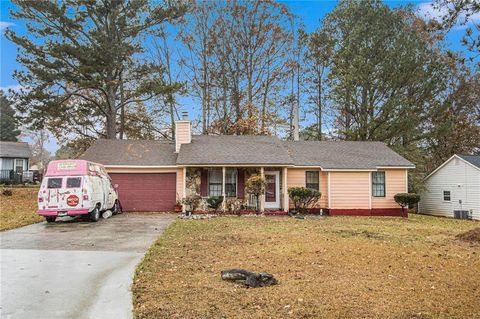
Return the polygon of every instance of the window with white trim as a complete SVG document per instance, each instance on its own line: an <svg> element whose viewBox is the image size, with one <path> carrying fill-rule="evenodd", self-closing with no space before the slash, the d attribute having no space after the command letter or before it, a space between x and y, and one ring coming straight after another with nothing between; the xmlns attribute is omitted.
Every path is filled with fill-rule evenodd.
<svg viewBox="0 0 480 319"><path fill-rule="evenodd" d="M317 171L306 171L306 188L307 188L319 191L319 172Z"/></svg>
<svg viewBox="0 0 480 319"><path fill-rule="evenodd" d="M225 193L226 197L236 197L237 185L237 170L235 169L228 169L226 170L225 181Z"/></svg>
<svg viewBox="0 0 480 319"><path fill-rule="evenodd" d="M15 171L18 172L22 172L24 169L24 159L15 159Z"/></svg>
<svg viewBox="0 0 480 319"><path fill-rule="evenodd" d="M220 169L213 169L208 171L208 192L209 196L222 196L222 170Z"/></svg>
<svg viewBox="0 0 480 319"><path fill-rule="evenodd" d="M385 172L383 171L378 171L376 172L372 172L372 196L375 197L385 197Z"/></svg>
<svg viewBox="0 0 480 319"><path fill-rule="evenodd" d="M443 200L446 201L451 201L451 192L449 191L443 191Z"/></svg>

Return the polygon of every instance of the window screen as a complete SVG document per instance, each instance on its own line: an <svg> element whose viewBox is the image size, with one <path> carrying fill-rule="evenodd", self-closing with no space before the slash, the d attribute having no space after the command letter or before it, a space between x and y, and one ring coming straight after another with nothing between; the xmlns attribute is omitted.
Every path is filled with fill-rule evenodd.
<svg viewBox="0 0 480 319"><path fill-rule="evenodd" d="M209 170L208 173L209 196L222 196L222 171L220 170Z"/></svg>
<svg viewBox="0 0 480 319"><path fill-rule="evenodd" d="M81 184L81 179L82 178L78 177L67 178L66 185L67 188L79 188Z"/></svg>
<svg viewBox="0 0 480 319"><path fill-rule="evenodd" d="M236 193L237 175L237 170L235 169L228 169L226 170L225 183L225 192L227 197L236 197Z"/></svg>
<svg viewBox="0 0 480 319"><path fill-rule="evenodd" d="M319 190L319 172L317 171L306 171L306 188L314 189L315 190Z"/></svg>
<svg viewBox="0 0 480 319"><path fill-rule="evenodd" d="M385 172L378 171L380 172L372 172L372 195L375 197L385 197Z"/></svg>
<svg viewBox="0 0 480 319"><path fill-rule="evenodd" d="M47 187L50 189L54 189L61 188L62 184L62 178L49 178L47 183Z"/></svg>
<svg viewBox="0 0 480 319"><path fill-rule="evenodd" d="M451 199L451 192L449 191L443 191L443 200L446 201L450 201Z"/></svg>

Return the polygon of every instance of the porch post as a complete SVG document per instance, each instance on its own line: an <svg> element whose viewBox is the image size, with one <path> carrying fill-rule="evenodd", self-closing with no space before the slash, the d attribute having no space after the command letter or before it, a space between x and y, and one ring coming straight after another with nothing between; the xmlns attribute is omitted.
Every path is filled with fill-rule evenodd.
<svg viewBox="0 0 480 319"><path fill-rule="evenodd" d="M264 210L265 196L264 194L260 196L260 211L263 212ZM261 167L260 171L262 179L265 179L264 168L265 167Z"/></svg>
<svg viewBox="0 0 480 319"><path fill-rule="evenodd" d="M182 190L181 195L183 197L179 199L181 200L186 197L186 172L187 168L185 167L183 167L182 174ZM182 212L184 213L186 212L186 208L185 205L182 205Z"/></svg>
<svg viewBox="0 0 480 319"><path fill-rule="evenodd" d="M287 167L283 168L283 209L285 212L288 212L289 208L289 194L288 196L287 173L288 169L286 168Z"/></svg>
<svg viewBox="0 0 480 319"><path fill-rule="evenodd" d="M222 167L222 194L223 198L222 205L222 210L224 210L225 212L226 204L226 196L225 183L226 167Z"/></svg>

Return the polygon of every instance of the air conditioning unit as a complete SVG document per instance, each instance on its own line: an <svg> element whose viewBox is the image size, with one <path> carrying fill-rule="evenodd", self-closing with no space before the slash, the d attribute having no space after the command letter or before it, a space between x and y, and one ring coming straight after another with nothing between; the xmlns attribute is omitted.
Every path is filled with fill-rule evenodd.
<svg viewBox="0 0 480 319"><path fill-rule="evenodd" d="M454 210L454 218L459 219L470 219L470 215L469 211L465 210Z"/></svg>

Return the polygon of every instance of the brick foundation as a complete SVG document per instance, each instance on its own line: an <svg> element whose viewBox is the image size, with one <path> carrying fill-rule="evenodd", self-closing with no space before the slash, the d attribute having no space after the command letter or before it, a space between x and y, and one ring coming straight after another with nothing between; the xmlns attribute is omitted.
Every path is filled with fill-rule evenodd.
<svg viewBox="0 0 480 319"><path fill-rule="evenodd" d="M374 209L329 209L329 215L334 216L389 216L404 217L408 217L407 210L403 213L401 208L378 208Z"/></svg>

